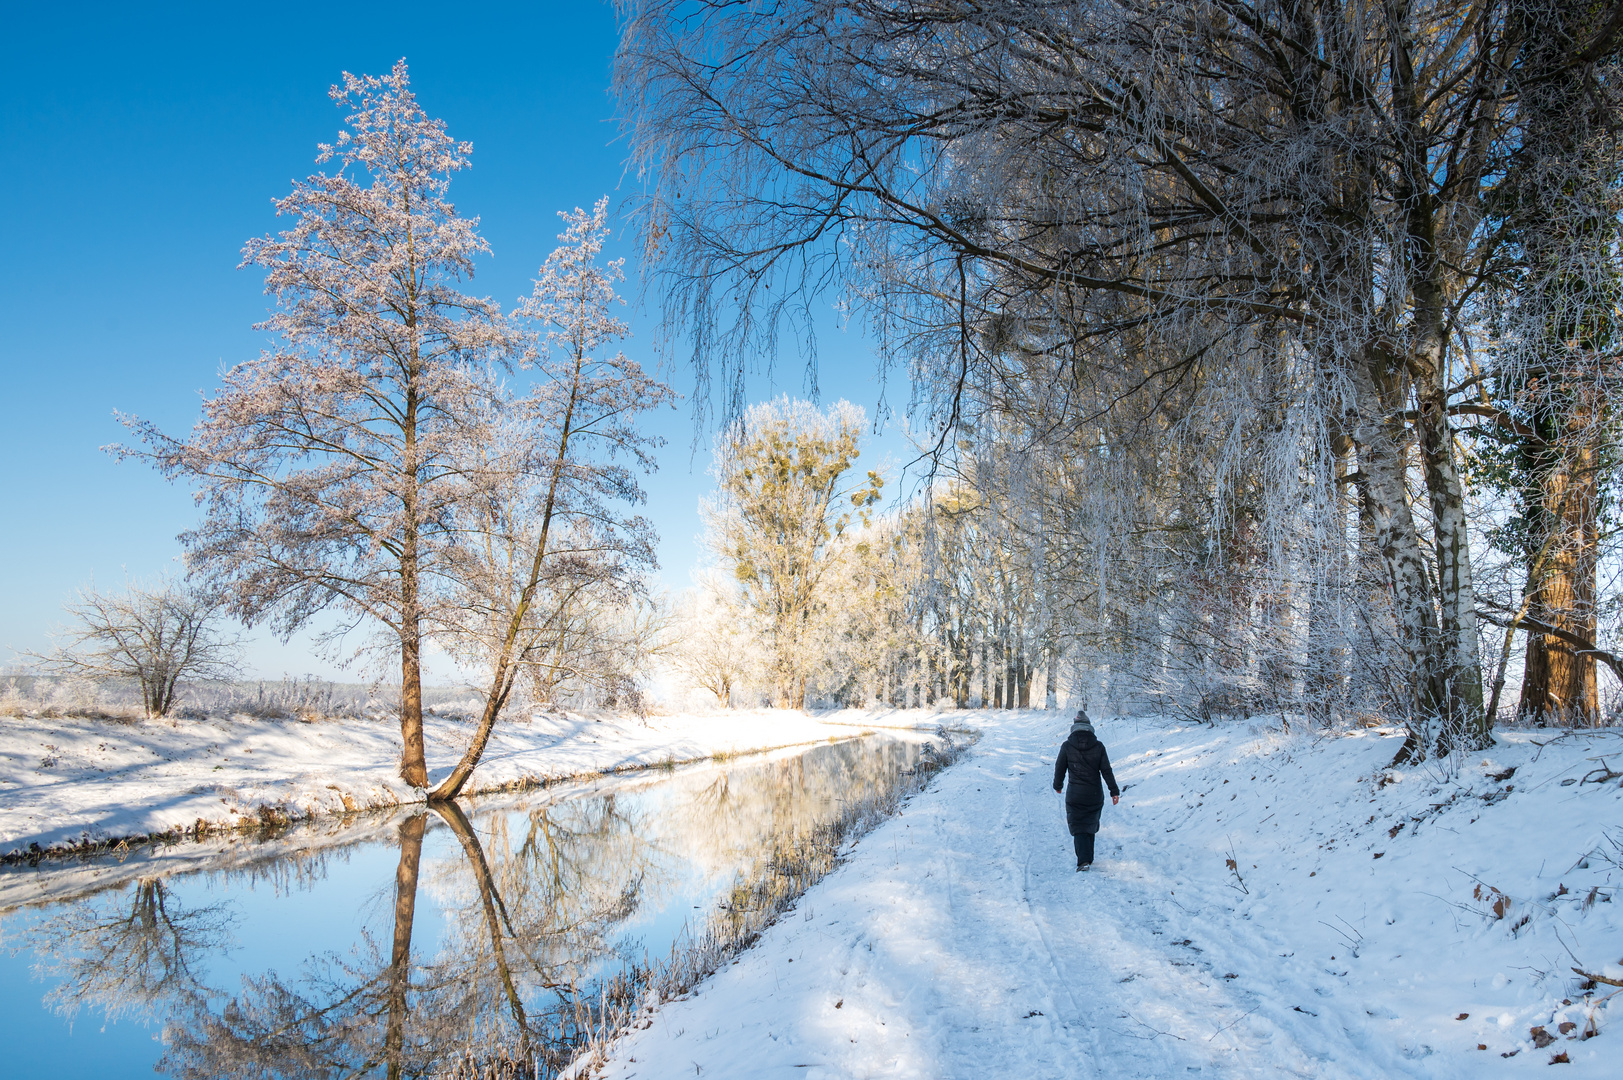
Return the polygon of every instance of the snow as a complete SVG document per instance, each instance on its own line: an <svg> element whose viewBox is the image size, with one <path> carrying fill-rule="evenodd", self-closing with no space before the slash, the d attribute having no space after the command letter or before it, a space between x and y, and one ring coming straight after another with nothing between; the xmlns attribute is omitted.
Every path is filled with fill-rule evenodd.
<svg viewBox="0 0 1623 1080"><path fill-rule="evenodd" d="M141 837L195 827L200 820L213 829L257 822L264 807L289 820L419 801L422 796L396 777L400 735L395 722L264 720L247 717L127 723L82 718L50 719L0 716L0 855ZM497 725L468 794L631 769L853 736L865 722L890 723L883 713L844 713L826 720L788 710L735 711L658 716L590 716L553 712ZM425 715L425 737L431 784L448 774L473 732L471 722Z"/></svg>
<svg viewBox="0 0 1623 1080"><path fill-rule="evenodd" d="M849 851L845 861L756 944L686 998L664 1004L612 1048L609 1077L972 1077L996 1067L1013 1075L1458 1077L1520 1074L1566 1052L1573 1076L1617 1076L1612 1022L1622 1008L1602 984L1587 1001L1571 968L1623 979L1623 791L1601 766L1623 759L1620 733L1500 732L1493 750L1445 765L1388 770L1400 737L1386 728L1328 734L1243 725L1199 727L1155 719L1099 718L1125 797L1105 812L1096 869L1075 874L1051 767L1065 718L1053 712L839 713L820 716L761 711L627 718L545 715L500 727L474 782L481 791L845 737L885 726L972 725L985 733L968 757ZM323 812L409 802L416 794L393 777L399 735L393 723L268 721L245 718L132 724L14 717L0 719L0 852L257 819L260 805L312 820L319 844L386 828L387 817ZM120 868L87 864L87 872L140 873L142 860L255 858L229 835L136 853ZM465 721L429 719L429 760L448 770L471 728ZM1600 1038L1578 1039L1592 1021Z"/></svg>
<svg viewBox="0 0 1623 1080"><path fill-rule="evenodd" d="M1615 1000L1586 1009L1572 966L1606 975L1623 963L1623 918L1614 899L1623 857L1623 795L1616 782L1580 783L1604 754L1623 754L1618 733L1499 732L1497 747L1462 764L1386 770L1400 739L1391 729L1324 735L1115 718L1098 723L1125 791L1120 808L1106 807L1096 869L1076 874L1051 767L1065 721L1055 713L948 714L986 732L971 755L864 840L754 946L685 998L664 1004L613 1047L606 1077L803 1078L1037 1076L1170 1077L1174 1076L1455 1077L1525 1074L1565 1051L1574 1076L1619 1076ZM1592 1016L1600 1038L1577 1039ZM1557 1041L1535 1047L1535 1026Z"/></svg>

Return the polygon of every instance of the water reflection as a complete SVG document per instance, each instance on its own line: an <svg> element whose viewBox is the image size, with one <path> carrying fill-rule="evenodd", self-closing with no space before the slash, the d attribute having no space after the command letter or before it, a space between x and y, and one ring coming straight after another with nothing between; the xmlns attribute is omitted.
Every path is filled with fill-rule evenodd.
<svg viewBox="0 0 1623 1080"><path fill-rule="evenodd" d="M828 828L852 803L895 788L919 761L922 740L871 736L786 757L691 770L575 795L544 792L410 814L394 823L392 883L384 877L382 841L373 840L321 854L271 851L262 865L140 878L119 889L11 912L6 923L27 922L22 939L46 988L44 1004L67 1019L89 1010L109 1021L143 1019L162 1025L159 1070L175 1077L282 1077L550 1075L565 1065L600 1020L599 1004L653 955L667 954L688 925L754 888L785 844ZM371 894L373 915L345 936L343 927L356 911L339 903L282 941L254 939L254 914L325 889L341 895ZM232 963L249 941L249 952L273 963ZM348 947L320 949L336 928ZM148 1075L150 1058L126 1071ZM292 834L268 845L299 843Z"/></svg>
<svg viewBox="0 0 1623 1080"><path fill-rule="evenodd" d="M194 909L171 897L162 878L141 878L125 894L113 894L68 907L61 915L34 928L29 943L37 959L36 974L54 983L44 999L51 1008L71 1020L84 1005L99 1010L106 1019L152 1018L208 994L197 971L197 956L227 946L235 918L225 905L217 903Z"/></svg>

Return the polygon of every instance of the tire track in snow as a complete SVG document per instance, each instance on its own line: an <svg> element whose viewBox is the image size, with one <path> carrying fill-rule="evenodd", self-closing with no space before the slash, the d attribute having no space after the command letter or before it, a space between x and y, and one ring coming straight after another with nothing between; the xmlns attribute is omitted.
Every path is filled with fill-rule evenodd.
<svg viewBox="0 0 1623 1080"><path fill-rule="evenodd" d="M1212 1037L1237 1020L1243 1023L1258 1010L1236 1010L1227 986L1204 982L1215 974L1198 950L1187 951L1162 930L1168 924L1157 909L1158 899L1183 907L1169 898L1149 895L1152 880L1126 877L1132 863L1100 858L1093 871L1080 875L1071 870L1068 839L1054 844L1058 871L1028 873L1024 902L1042 929L1056 972L1074 1002L1079 995L1098 1003L1090 1016L1078 1009L1079 1021L1087 1025L1095 1049L1092 1060L1111 1075L1153 1078L1197 1074L1231 1076L1347 1076L1300 1041L1295 1032L1267 1017L1257 1017L1245 1032L1251 1046L1213 1044ZM1021 786L1027 850L1046 834L1061 837L1064 828L1048 791L1045 761L1039 774ZM1107 825L1098 842L1121 852L1116 836L1133 821L1123 811L1107 808ZM1075 960L1063 958L1053 944L1069 934L1074 934L1080 954ZM1010 741L1029 744L1042 734L1025 730ZM1051 821L1042 825L1034 811L1037 803L1045 803L1042 815ZM1177 931L1187 937L1187 924L1176 920Z"/></svg>
<svg viewBox="0 0 1623 1080"><path fill-rule="evenodd" d="M1029 835L1017 816L1018 791L1012 791L1009 747L998 747L989 754L978 752L961 775L946 778L949 789L938 792L938 801L917 811L933 816L946 878L946 906L957 932L952 935L953 970L962 991L942 1010L958 1021L943 1025L942 1061L961 1062L961 1067L942 1076L979 1076L989 1056L1010 1062L1009 1035L1022 1032L1019 1066L1033 1075L1077 1077L1075 1063L1088 1055L1076 1039L1075 1024L1060 1024L1055 1003L1062 992L1052 985L1062 974L1040 981L1030 975L1046 953L1052 968L1055 954L1028 911L1012 906L1013 894L1021 888ZM1000 988L1018 1000L1001 1000L974 984L993 971L997 979L1024 983ZM1010 848L998 852L987 837L1007 837ZM1039 1017L1019 1012L1035 1005L1047 1012ZM1080 1013L1072 996L1073 1013Z"/></svg>
<svg viewBox="0 0 1623 1080"><path fill-rule="evenodd" d="M1278 934L1243 917L1237 907L1191 881L1169 876L1190 855L1155 839L1166 827L1151 814L1133 815L1127 805L1113 813L1109 806L1099 842L1115 849L1088 874L1064 873L1087 899L1086 920L1065 905L1066 885L1038 872L1026 899L1038 918L1049 919L1051 940L1065 936L1051 924L1072 923L1089 946L1094 993L1151 1035L1142 1035L1104 1023L1099 1054L1111 1073L1155 1077L1200 1073L1223 1076L1381 1077L1434 1075L1424 1064L1402 1059L1374 1038L1352 1001L1325 996L1298 961L1280 961L1267 982L1254 988L1220 982L1213 963L1227 954L1273 957L1284 945ZM1031 807L1050 798L1045 785L1033 783L1025 793L1030 835L1039 838L1046 829L1031 817ZM1142 848L1142 861L1125 857L1121 842ZM1132 780L1133 765L1116 766L1121 780ZM1041 733L1027 730L1010 741L1040 739ZM1202 939L1199 948L1187 943L1191 935ZM1299 1002L1314 1012L1294 1011ZM1172 899L1173 886L1185 896ZM1058 814L1049 828L1060 829Z"/></svg>

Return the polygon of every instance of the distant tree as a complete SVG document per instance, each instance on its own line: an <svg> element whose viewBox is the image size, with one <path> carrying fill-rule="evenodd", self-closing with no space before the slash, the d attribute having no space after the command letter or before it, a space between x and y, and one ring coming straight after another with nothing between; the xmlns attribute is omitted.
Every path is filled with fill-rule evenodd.
<svg viewBox="0 0 1623 1080"><path fill-rule="evenodd" d="M150 719L166 715L173 708L181 680L229 679L238 673L239 638L222 630L222 603L198 591L166 580L151 588L133 586L118 594L82 590L78 602L66 607L75 624L65 632L57 649L49 654L33 654L49 672L100 679L130 679L140 686L145 713Z"/></svg>
<svg viewBox="0 0 1623 1080"><path fill-rule="evenodd" d="M922 590L917 587L916 533L910 516L899 520L880 520L865 528L848 529L837 545L835 567L825 590L828 609L824 630L811 650L820 663L812 678L813 696L830 698L841 706L901 703L908 690L922 683L921 649L909 601Z"/></svg>
<svg viewBox="0 0 1623 1080"><path fill-rule="evenodd" d="M545 669L544 682L570 654L589 654L585 639L597 640L605 629L602 617L588 619L589 632L581 632L580 614L602 616L603 598L627 598L643 570L655 566L653 530L646 520L615 508L643 502L637 472L653 469L654 440L636 428L638 414L671 400L672 392L612 345L630 332L613 310L622 303L613 286L623 278L623 260L597 263L608 229L606 197L589 212L562 213L566 228L517 315L536 324L535 348L529 354L540 377L531 395L517 400L494 398L468 451L468 474L477 477L478 495L458 508L458 530L465 540L452 555L458 599L449 617L466 658L490 672L484 712L468 748L450 776L430 796L435 800L455 798L477 765L497 718L525 670Z"/></svg>
<svg viewBox="0 0 1623 1080"><path fill-rule="evenodd" d="M717 504L707 510L711 546L740 584L744 605L760 622L767 651L775 705L785 708L803 708L809 675L818 660L811 643L819 629L839 539L855 519L867 524L871 507L878 502L883 481L876 471L848 487L845 478L858 454L864 415L860 408L842 400L823 413L810 403L784 397L753 406L718 438L715 468L719 491Z"/></svg>
<svg viewBox="0 0 1623 1080"><path fill-rule="evenodd" d="M206 519L182 538L203 578L227 592L233 611L249 621L268 618L285 635L333 606L346 615L344 630L366 620L382 627L401 661L401 778L415 787L428 786L423 747L420 657L424 638L440 618L451 589L447 574L455 508L470 492L464 457L475 414L493 392L486 360L512 342L495 304L457 291L477 252L489 251L472 220L460 218L447 196L451 175L468 166L471 145L456 141L416 103L403 60L384 78L346 74L329 96L351 111L335 145L321 145L317 163L337 163L332 173L312 175L275 204L294 223L284 233L248 242L243 263L267 268L266 289L278 298L278 310L257 328L278 332L282 347L230 369L188 440L171 438L146 421L125 419L148 447L144 452L168 477L194 480Z"/></svg>
<svg viewBox="0 0 1623 1080"><path fill-rule="evenodd" d="M679 602L675 615L670 663L693 686L713 694L718 705L727 707L735 704L735 696L744 686L752 665L752 649L737 588L723 579L713 578L702 582Z"/></svg>

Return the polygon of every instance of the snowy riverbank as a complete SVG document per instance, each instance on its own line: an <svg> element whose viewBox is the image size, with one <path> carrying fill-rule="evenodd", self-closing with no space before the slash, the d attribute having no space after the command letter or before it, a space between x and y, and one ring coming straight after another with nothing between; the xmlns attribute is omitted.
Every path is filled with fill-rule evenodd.
<svg viewBox="0 0 1623 1080"><path fill-rule="evenodd" d="M1501 731L1498 746L1449 775L1437 767L1385 770L1399 742L1394 732L1364 731L1331 737L1117 719L1099 724L1126 791L1120 808L1106 808L1097 869L1076 874L1050 770L1064 719L1052 713L957 714L987 733L970 757L869 836L755 946L685 999L667 1004L615 1046L608 1077L972 1077L990 1070L1021 1076L1169 1076L1466 1077L1536 1073L1564 1053L1578 1076L1614 1076L1623 1045L1623 998L1589 1006L1572 967L1623 980L1623 797L1617 778L1584 784L1602 755L1623 762L1623 737ZM1595 1003L1617 988L1603 984L1591 991Z"/></svg>
<svg viewBox="0 0 1623 1080"><path fill-rule="evenodd" d="M395 775L400 733L392 721L299 722L246 718L132 722L0 716L0 856L168 833L223 828L395 805L421 798ZM935 714L852 711L816 716L773 710L648 717L588 717L553 713L499 725L470 786L471 793L848 737L869 725L930 723ZM436 716L425 718L428 762L435 782L449 772L470 737L472 724Z"/></svg>

